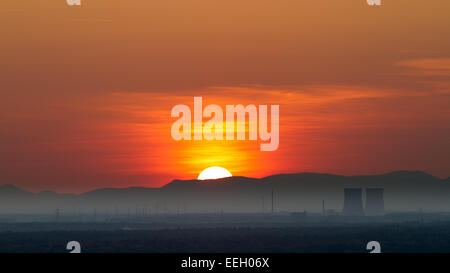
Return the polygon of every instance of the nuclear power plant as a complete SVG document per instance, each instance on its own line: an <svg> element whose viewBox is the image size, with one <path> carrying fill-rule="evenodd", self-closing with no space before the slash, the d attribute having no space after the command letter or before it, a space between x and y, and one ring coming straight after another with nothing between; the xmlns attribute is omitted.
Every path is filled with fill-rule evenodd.
<svg viewBox="0 0 450 273"><path fill-rule="evenodd" d="M365 216L363 215L372 216L381 216L385 214L384 201L384 188L366 188L366 200L365 212L362 204L363 203L362 196L362 188L344 188L344 206L342 214L345 216Z"/></svg>
<svg viewBox="0 0 450 273"><path fill-rule="evenodd" d="M364 216L364 212L362 202L362 189L360 188L345 188L344 191L344 202L343 215L346 216Z"/></svg>
<svg viewBox="0 0 450 273"><path fill-rule="evenodd" d="M366 215L371 216L381 216L385 214L384 203L384 189L382 188L367 188L366 191L366 205L365 209Z"/></svg>

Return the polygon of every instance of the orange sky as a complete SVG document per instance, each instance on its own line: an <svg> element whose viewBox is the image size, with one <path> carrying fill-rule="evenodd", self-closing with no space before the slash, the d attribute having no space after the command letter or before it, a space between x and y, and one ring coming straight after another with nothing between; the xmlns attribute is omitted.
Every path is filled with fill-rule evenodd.
<svg viewBox="0 0 450 273"><path fill-rule="evenodd" d="M383 7L368 7L364 0L337 1L333 0L303 1L299 0L259 1L162 0L154 1L84 0L81 7L68 7L63 0L4 0L0 7L0 184L11 183L36 191L45 189L80 192L100 187L160 186L176 178L195 178L202 169L214 165L225 167L233 174L258 177L283 172L329 172L339 174L370 174L403 169L420 169L440 177L450 177L450 1L384 0ZM193 107L193 96L202 96L204 104L217 104L225 108L225 104L280 104L280 146L276 152L260 152L259 141L174 141L169 134L173 120L170 116L172 106L181 103Z"/></svg>

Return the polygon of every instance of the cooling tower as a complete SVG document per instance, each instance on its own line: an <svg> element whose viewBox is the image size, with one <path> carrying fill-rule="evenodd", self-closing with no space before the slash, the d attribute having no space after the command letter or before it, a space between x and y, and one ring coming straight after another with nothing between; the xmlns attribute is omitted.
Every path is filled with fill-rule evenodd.
<svg viewBox="0 0 450 273"><path fill-rule="evenodd" d="M385 214L384 205L384 189L382 188L367 188L366 191L366 208L365 206L366 215L373 216L380 216Z"/></svg>
<svg viewBox="0 0 450 273"><path fill-rule="evenodd" d="M343 215L348 216L364 216L364 212L362 204L362 189L360 188L348 188L344 189L344 202Z"/></svg>

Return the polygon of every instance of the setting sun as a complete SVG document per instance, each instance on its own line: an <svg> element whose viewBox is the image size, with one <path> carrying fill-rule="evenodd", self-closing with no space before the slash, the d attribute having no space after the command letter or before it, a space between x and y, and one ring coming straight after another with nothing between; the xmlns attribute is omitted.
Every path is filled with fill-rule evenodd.
<svg viewBox="0 0 450 273"><path fill-rule="evenodd" d="M198 181L199 180L218 179L227 177L231 177L232 175L229 171L224 168L220 167L209 167L201 172L198 177Z"/></svg>

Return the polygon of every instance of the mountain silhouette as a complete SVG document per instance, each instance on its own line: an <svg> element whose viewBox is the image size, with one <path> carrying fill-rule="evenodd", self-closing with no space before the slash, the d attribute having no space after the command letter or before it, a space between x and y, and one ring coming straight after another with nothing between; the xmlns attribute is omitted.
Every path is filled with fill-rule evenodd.
<svg viewBox="0 0 450 273"><path fill-rule="evenodd" d="M274 205L277 211L303 211L320 212L324 200L327 208L339 211L342 209L344 188L384 188L386 209L390 211L416 211L420 209L443 211L450 207L450 179L440 179L422 171L397 171L389 173L376 175L343 176L324 173L308 173L278 174L260 178L239 177L237 176L214 180L174 180L160 188L135 187L123 188L102 188L80 194L61 194L49 191L34 193L28 192L10 184L0 186L0 213L25 212L52 213L56 208L60 208L64 211L102 209L134 210L138 208L145 208L152 212L169 213L179 211L181 207L190 212L211 212L215 211L236 212L259 212L268 209L271 205L273 191L274 195Z"/></svg>
<svg viewBox="0 0 450 273"><path fill-rule="evenodd" d="M8 198L27 197L33 195L32 193L21 189L11 184L7 184L0 186L0 197L3 198Z"/></svg>

